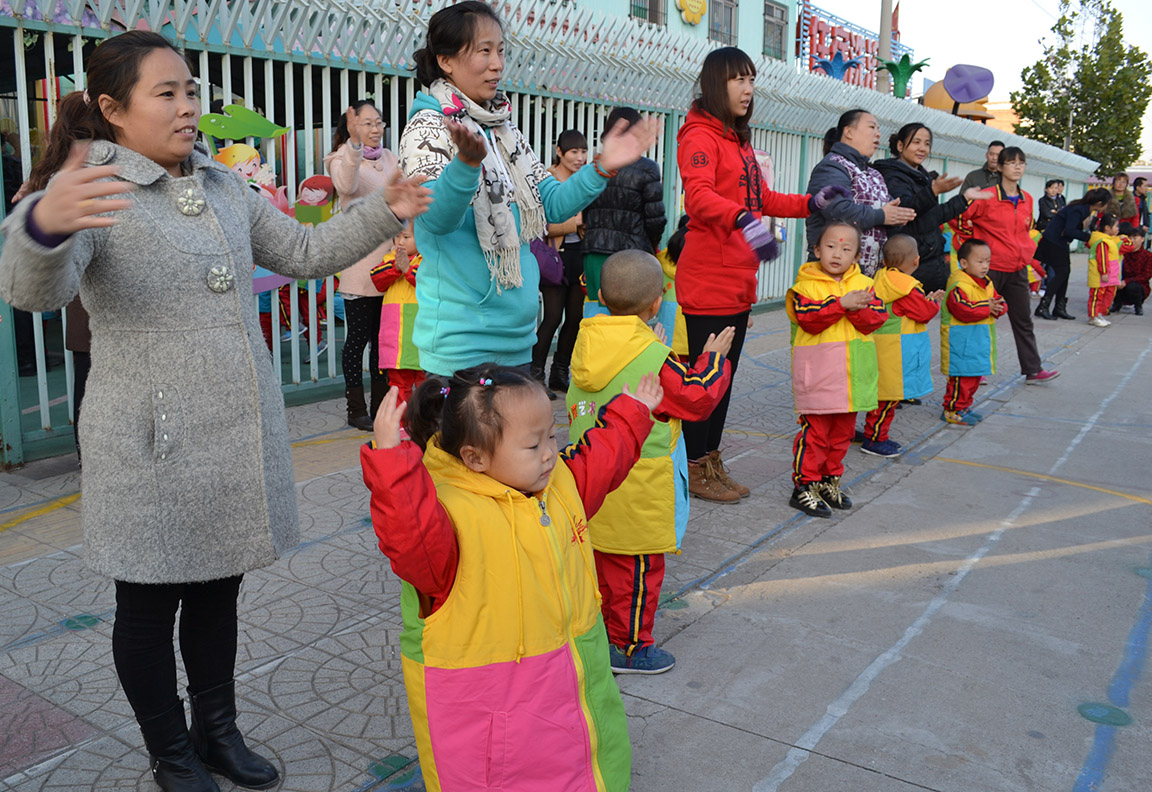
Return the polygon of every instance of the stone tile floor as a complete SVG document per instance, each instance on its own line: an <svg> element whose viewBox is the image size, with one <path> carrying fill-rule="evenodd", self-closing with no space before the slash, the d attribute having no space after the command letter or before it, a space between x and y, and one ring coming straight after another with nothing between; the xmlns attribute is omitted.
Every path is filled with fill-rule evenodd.
<svg viewBox="0 0 1152 792"><path fill-rule="evenodd" d="M400 585L376 547L358 462L359 446L367 437L345 426L341 400L288 409L295 460L303 542L273 566L247 575L241 592L238 674L242 730L281 767L284 791L422 789L404 693L398 649ZM0 790L154 790L140 736L113 671L110 638L114 605L112 584L82 566L78 467L74 457L60 457L0 475ZM789 374L788 326L785 314L778 310L755 315L736 382L723 454L734 476L753 488L753 497L734 505L715 505L696 500L682 555L669 557L664 602L657 624L658 640L676 633L680 598L693 596L754 549L806 522L787 505L794 419ZM894 477L874 475L893 467L916 465L958 430L939 422L943 379L936 374L937 392L920 406L906 406L897 413L892 434L909 452L894 461L850 451L845 479L858 502L877 497ZM996 409L1021 382L1007 321L1000 322L1000 371L981 392L984 410ZM1088 328L1081 322L1037 323L1042 355L1055 362L1073 353ZM644 700L628 695L629 679L620 680L635 732L643 736Z"/></svg>

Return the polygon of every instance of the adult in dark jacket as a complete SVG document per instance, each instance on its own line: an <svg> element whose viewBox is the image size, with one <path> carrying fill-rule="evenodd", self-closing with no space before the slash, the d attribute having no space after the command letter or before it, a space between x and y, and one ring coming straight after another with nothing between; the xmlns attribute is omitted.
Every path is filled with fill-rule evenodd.
<svg viewBox="0 0 1152 792"><path fill-rule="evenodd" d="M807 192L813 196L826 187L839 186L845 193L832 198L820 211L813 211L806 221L809 257L814 259L814 248L825 226L831 221L846 221L857 226L861 232L860 269L870 278L879 266L880 253L887 236L886 227L901 226L914 221L916 212L900 205L900 201L891 199L883 176L868 162L879 146L880 136L878 123L872 114L862 109L853 109L840 116L838 123L825 134L824 157L811 174Z"/></svg>
<svg viewBox="0 0 1152 792"><path fill-rule="evenodd" d="M662 174L659 166L651 159L643 157L620 170L608 182L604 190L584 211L584 270L590 302L596 302L599 285L599 273L605 259L611 254L622 250L635 249L656 253L667 222L663 196ZM622 120L629 126L641 120L640 112L630 107L618 107L609 114L604 128L611 129Z"/></svg>
<svg viewBox="0 0 1152 792"><path fill-rule="evenodd" d="M901 206L916 211L915 218L897 231L916 239L920 261L919 267L913 274L928 293L946 288L950 269L944 250L944 239L939 227L963 213L971 201L985 197L978 188L972 188L965 194L958 194L941 205L937 196L955 189L961 182L960 178L928 171L921 164L931 154L932 130L920 123L909 123L890 137L889 148L895 157L876 162L874 167L883 176L891 198L899 200Z"/></svg>
<svg viewBox="0 0 1152 792"><path fill-rule="evenodd" d="M1002 141L994 140L989 143L986 152L986 163L982 167L969 172L966 176L961 186L962 193L973 187L983 190L1000 183L1000 176L998 162L999 155L1005 146Z"/></svg>
<svg viewBox="0 0 1152 792"><path fill-rule="evenodd" d="M1064 185L1064 181L1057 179L1049 179L1045 185L1045 195L1040 198L1037 203L1037 218L1035 224L1036 229L1043 232L1056 213L1068 204L1061 191Z"/></svg>
<svg viewBox="0 0 1152 792"><path fill-rule="evenodd" d="M1035 311L1035 316L1045 319L1075 319L1066 310L1066 292L1070 269L1070 244L1077 240L1087 242L1090 236L1087 224L1092 216L1106 207L1111 198L1110 192L1105 187L1090 190L1084 197L1073 201L1055 214L1046 227L1033 257L1043 264L1049 273L1045 293Z"/></svg>

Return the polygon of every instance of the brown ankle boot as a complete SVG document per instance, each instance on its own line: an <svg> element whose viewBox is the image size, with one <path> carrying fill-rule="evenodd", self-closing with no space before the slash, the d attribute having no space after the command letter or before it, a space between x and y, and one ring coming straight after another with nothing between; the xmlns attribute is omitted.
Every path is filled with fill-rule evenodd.
<svg viewBox="0 0 1152 792"><path fill-rule="evenodd" d="M688 479L690 495L708 501L720 503L734 503L740 501L740 496L737 491L727 486L720 477L714 458L709 454L696 461L688 461Z"/></svg>
<svg viewBox="0 0 1152 792"><path fill-rule="evenodd" d="M709 455L712 456L717 474L726 487L737 492L741 498L746 498L750 496L750 489L734 480L729 474L728 468L723 463L719 450L715 450Z"/></svg>

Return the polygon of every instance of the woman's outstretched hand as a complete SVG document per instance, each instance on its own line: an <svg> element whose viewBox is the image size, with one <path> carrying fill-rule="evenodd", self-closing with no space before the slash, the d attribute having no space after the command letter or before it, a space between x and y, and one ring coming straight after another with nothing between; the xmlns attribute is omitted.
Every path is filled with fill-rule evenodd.
<svg viewBox="0 0 1152 792"><path fill-rule="evenodd" d="M479 167L482 163L487 154L487 144L482 136L473 132L457 121L450 119L445 122L450 136L457 149L457 156L466 164L472 167Z"/></svg>
<svg viewBox="0 0 1152 792"><path fill-rule="evenodd" d="M73 146L65 163L32 210L32 218L37 228L47 234L66 236L85 229L111 226L118 222L117 217L100 215L131 208L135 202L128 198L113 199L106 197L131 192L135 185L120 181L102 182L98 180L116 177L119 169L113 165L85 167L89 143L78 143Z"/></svg>
<svg viewBox="0 0 1152 792"><path fill-rule="evenodd" d="M375 447L379 449L388 449L397 447L401 441L401 422L407 407L407 402L398 403L398 390L397 386L392 386L386 394L378 409L373 425Z"/></svg>
<svg viewBox="0 0 1152 792"><path fill-rule="evenodd" d="M423 186L423 177L419 176L409 179L402 178L399 169L395 169L389 180L383 188L389 208L398 219L411 219L427 211L432 201L432 194L430 190Z"/></svg>
<svg viewBox="0 0 1152 792"><path fill-rule="evenodd" d="M353 107L349 106L345 112L345 116L348 134L348 142L355 147L360 147L362 143L360 132L360 121L357 115L357 111Z"/></svg>
<svg viewBox="0 0 1152 792"><path fill-rule="evenodd" d="M899 197L883 205L882 209L884 213L884 225L891 226L903 225L910 222L916 218L916 212L912 209L901 207Z"/></svg>
<svg viewBox="0 0 1152 792"><path fill-rule="evenodd" d="M936 178L932 182L932 189L935 195L940 195L955 189L962 184L963 179L959 177L950 177L946 172Z"/></svg>
<svg viewBox="0 0 1152 792"><path fill-rule="evenodd" d="M635 392L631 391L628 385L624 384L622 390L623 394L635 399L646 405L650 411L654 410L662 401L664 393L658 377L655 373L650 372L643 376L636 386Z"/></svg>
<svg viewBox="0 0 1152 792"><path fill-rule="evenodd" d="M655 143L660 127L659 120L651 116L645 116L629 127L626 120L620 120L609 130L603 134L598 163L603 170L612 171L633 163L646 153Z"/></svg>

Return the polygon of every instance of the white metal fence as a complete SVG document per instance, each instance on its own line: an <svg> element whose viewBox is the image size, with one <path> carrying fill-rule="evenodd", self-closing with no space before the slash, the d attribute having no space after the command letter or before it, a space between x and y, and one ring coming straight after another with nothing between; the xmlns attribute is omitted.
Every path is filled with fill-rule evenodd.
<svg viewBox="0 0 1152 792"><path fill-rule="evenodd" d="M242 104L291 129L283 139L260 141L261 152L291 192L307 176L322 172L335 124L352 99L373 96L387 124L386 143L394 149L416 89L409 59L422 40L428 16L446 1L404 0L368 4L329 0L208 4L207 0L10 0L13 16L0 15L0 62L14 63L10 79L0 78L0 112L11 113L19 143L22 173L26 178L65 92L84 89L84 62L98 41L115 31L144 24L183 43L201 83L201 102L206 113L215 100ZM665 128L650 156L663 165L671 231L682 206L680 180L675 165L675 135L692 96L692 84L712 41L677 36L626 17L607 17L577 5L556 5L548 0L495 2L505 22L509 56L503 82L512 99L514 119L543 161L548 162L558 133L570 127L583 130L594 147L611 106L625 103L658 115ZM988 141L999 136L1026 149L1031 170L1024 187L1038 195L1047 176L1064 177L1073 196L1095 164L1067 153L905 102L790 69L781 62L760 60L753 145L774 157L777 191L800 192L820 154L821 134L843 110L860 105L872 110L887 132L908 121L921 120L935 132L935 157L928 166L960 174L980 164ZM34 337L38 369L34 396L0 395L0 436L9 462L22 459L19 439L13 452L14 415L38 414L37 426L20 429L22 442L33 444L71 433L72 361L66 354L64 378L49 377L44 365L46 329L43 315L34 315ZM296 331L301 321L293 299L290 334L282 344L278 312L273 305L273 356L281 365L285 392L339 381L331 278L328 285L327 352L319 353L315 331L303 346ZM789 241L780 259L761 268L759 300L779 299L791 283L803 249L803 221L786 220ZM0 381L16 382L14 355L1 360ZM308 326L316 327L316 288L309 284ZM8 330L0 326L0 352L13 350Z"/></svg>

